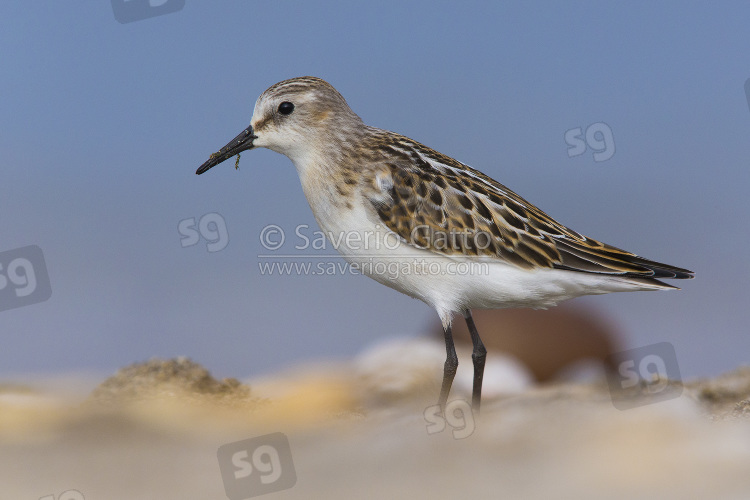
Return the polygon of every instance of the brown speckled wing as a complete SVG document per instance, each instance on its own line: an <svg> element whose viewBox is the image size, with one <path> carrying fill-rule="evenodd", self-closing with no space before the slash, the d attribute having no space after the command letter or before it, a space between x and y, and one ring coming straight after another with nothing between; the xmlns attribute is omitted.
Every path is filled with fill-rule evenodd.
<svg viewBox="0 0 750 500"><path fill-rule="evenodd" d="M647 260L634 254L585 237L561 224L501 184L480 172L405 137L386 132L379 138L377 149L380 153L369 190L369 198L383 223L410 244L449 256L463 255L478 258L496 258L526 269L539 268L555 268L636 278L692 278L691 271Z"/></svg>

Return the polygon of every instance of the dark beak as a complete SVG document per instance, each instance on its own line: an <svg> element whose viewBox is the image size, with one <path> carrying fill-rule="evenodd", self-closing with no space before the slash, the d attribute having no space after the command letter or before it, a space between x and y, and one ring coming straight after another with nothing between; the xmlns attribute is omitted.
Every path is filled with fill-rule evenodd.
<svg viewBox="0 0 750 500"><path fill-rule="evenodd" d="M243 151L254 148L253 141L256 137L253 132L252 126L248 126L245 130L223 147L217 152L211 155L210 158L197 169L196 174L200 175L217 165Z"/></svg>

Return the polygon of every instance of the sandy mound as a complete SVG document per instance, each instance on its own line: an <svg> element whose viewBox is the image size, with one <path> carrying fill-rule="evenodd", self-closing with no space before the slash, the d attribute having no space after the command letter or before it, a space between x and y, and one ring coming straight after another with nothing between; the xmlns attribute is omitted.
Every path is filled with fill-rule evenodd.
<svg viewBox="0 0 750 500"><path fill-rule="evenodd" d="M198 404L238 405L247 406L259 403L251 397L250 387L241 383L235 378L216 380L204 367L186 358L177 358L168 360L154 359L141 363L132 364L120 370L114 375L103 382L92 392L91 400L105 405L137 403L150 400L171 399Z"/></svg>

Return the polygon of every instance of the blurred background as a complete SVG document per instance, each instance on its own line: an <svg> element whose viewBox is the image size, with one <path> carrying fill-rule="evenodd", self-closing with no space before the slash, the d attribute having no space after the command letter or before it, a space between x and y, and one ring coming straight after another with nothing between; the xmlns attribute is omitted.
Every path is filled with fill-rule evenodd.
<svg viewBox="0 0 750 500"><path fill-rule="evenodd" d="M366 123L405 134L492 176L578 232L653 259L695 270L698 279L679 283L681 292L617 294L573 301L618 331L618 347L631 348L662 342L673 343L683 377L719 374L747 362L750 349L748 294L750 111L750 6L744 3L699 4L635 2L617 6L585 2L552 3L422 2L222 2L117 0L119 22L112 3L6 2L0 5L0 42L4 48L0 76L0 266L0 346L0 376L111 373L121 366L153 357L191 356L219 376L251 376L314 360L350 358L373 344L397 337L421 335L433 329L436 314L425 305L363 277L348 274L264 273L260 265L270 262L338 262L331 247L297 249L318 230L290 160L266 149L244 153L237 172L229 161L199 177L193 172L210 155L249 124L256 97L271 84L294 76L317 75L334 85ZM270 252L261 242L271 224L285 233L284 245ZM21 303L29 288L29 272L34 273L41 295ZM45 300L45 274L52 294Z"/></svg>

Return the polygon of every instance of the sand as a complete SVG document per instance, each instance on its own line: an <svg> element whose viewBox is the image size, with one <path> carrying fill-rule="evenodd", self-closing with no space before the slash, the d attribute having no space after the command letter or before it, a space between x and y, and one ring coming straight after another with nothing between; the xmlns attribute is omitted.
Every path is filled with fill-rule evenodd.
<svg viewBox="0 0 750 500"><path fill-rule="evenodd" d="M205 499L240 498L307 499L460 498L683 499L687 498L750 499L750 368L742 368L716 378L686 382L679 397L626 410L615 409L605 381L517 386L507 394L487 397L479 417L473 418L462 401L452 402L453 417L444 423L431 406L438 389L439 365L410 378L410 383L378 393L378 382L355 362L306 367L246 384L234 379L216 380L196 362L184 358L143 362L122 369L82 398L32 386L0 384L0 499Z"/></svg>

